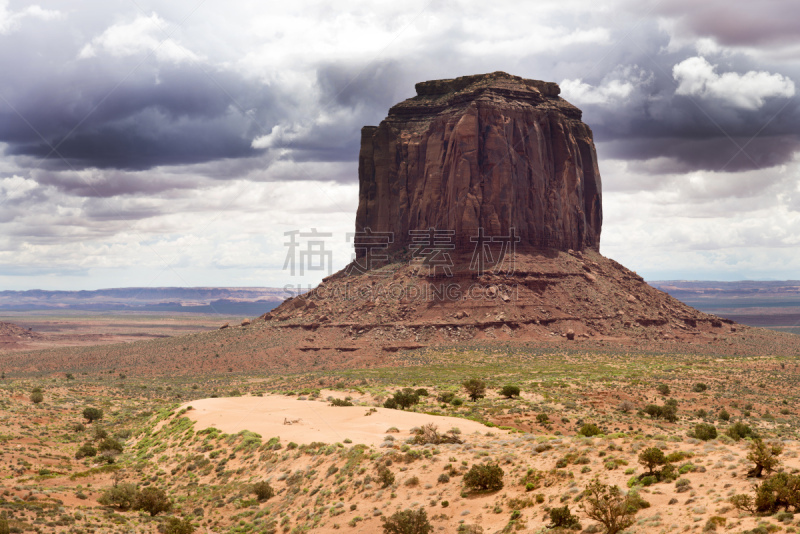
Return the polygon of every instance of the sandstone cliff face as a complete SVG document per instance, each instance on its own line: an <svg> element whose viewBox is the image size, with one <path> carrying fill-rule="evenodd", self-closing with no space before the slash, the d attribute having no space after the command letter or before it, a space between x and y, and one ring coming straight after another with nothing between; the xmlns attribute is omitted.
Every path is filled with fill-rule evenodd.
<svg viewBox="0 0 800 534"><path fill-rule="evenodd" d="M602 218L600 177L591 129L581 121L581 111L558 96L560 89L553 83L524 79L499 72L416 84L417 96L392 107L387 118L377 126L363 127L359 162L360 196L355 228L394 233L394 250L410 245L409 231L432 228L455 231L455 242L466 247L482 227L486 236L507 236L512 228L521 239L520 245L568 250L599 249Z"/></svg>

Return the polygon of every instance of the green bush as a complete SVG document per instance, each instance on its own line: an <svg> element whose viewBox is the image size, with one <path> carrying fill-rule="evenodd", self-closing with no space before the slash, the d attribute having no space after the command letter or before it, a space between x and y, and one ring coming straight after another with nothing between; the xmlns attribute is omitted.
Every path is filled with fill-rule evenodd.
<svg viewBox="0 0 800 534"><path fill-rule="evenodd" d="M153 487L147 487L137 493L134 503L133 508L137 510L142 510L154 516L159 513L171 510L172 504L165 491L161 489Z"/></svg>
<svg viewBox="0 0 800 534"><path fill-rule="evenodd" d="M800 476L781 472L773 475L763 481L761 485L756 488L756 492L755 499L750 501L741 497L738 508L745 509L747 504L751 504L753 511L764 514L777 512L781 508L787 509L792 508L796 509L800 503Z"/></svg>
<svg viewBox="0 0 800 534"><path fill-rule="evenodd" d="M251 491L255 494L258 501L266 501L274 496L274 490L267 481L261 481L254 484Z"/></svg>
<svg viewBox="0 0 800 534"><path fill-rule="evenodd" d="M354 406L354 404L353 403L349 401L344 399L335 398L331 400L330 405L332 406L341 407Z"/></svg>
<svg viewBox="0 0 800 534"><path fill-rule="evenodd" d="M111 452L121 454L123 450L123 445L115 439L111 438L105 438L98 446L98 451L102 453L103 452Z"/></svg>
<svg viewBox="0 0 800 534"><path fill-rule="evenodd" d="M656 389L661 395L665 396L670 394L670 388L665 384L659 384L656 388Z"/></svg>
<svg viewBox="0 0 800 534"><path fill-rule="evenodd" d="M566 505L563 507L556 507L551 509L549 513L551 523L547 528L563 528L573 530L580 530L581 528L578 518L571 513L568 506Z"/></svg>
<svg viewBox="0 0 800 534"><path fill-rule="evenodd" d="M7 518L3 515L4 516L0 516L0 534L10 534L10 529Z"/></svg>
<svg viewBox="0 0 800 534"><path fill-rule="evenodd" d="M182 520L174 517L170 517L165 524L164 534L191 534L195 532L195 527L187 517Z"/></svg>
<svg viewBox="0 0 800 534"><path fill-rule="evenodd" d="M737 441L749 437L755 437L755 434L751 427L744 423L740 422L736 422L727 429L726 434L733 439Z"/></svg>
<svg viewBox="0 0 800 534"><path fill-rule="evenodd" d="M503 488L503 479L504 471L496 464L484 464L480 465L473 465L469 471L465 474L463 479L465 488L472 491L496 491Z"/></svg>
<svg viewBox="0 0 800 534"><path fill-rule="evenodd" d="M135 485L131 483L119 483L119 484L106 490L97 501L102 505L116 507L122 510L127 510L134 506L137 494L137 490Z"/></svg>
<svg viewBox="0 0 800 534"><path fill-rule="evenodd" d="M649 447L638 454L638 462L643 466L648 469L648 474L653 475L655 474L655 468L666 463L666 458L662 450L656 447Z"/></svg>
<svg viewBox="0 0 800 534"><path fill-rule="evenodd" d="M627 495L623 495L619 487L602 484L598 479L594 479L587 487L584 492L584 498L581 506L588 517L603 524L607 534L617 534L634 524L634 516L639 509L643 507L639 501L643 501L636 492L631 492Z"/></svg>
<svg viewBox="0 0 800 534"><path fill-rule="evenodd" d="M103 411L100 409L92 407L88 407L83 410L83 417L90 423L103 418Z"/></svg>
<svg viewBox="0 0 800 534"><path fill-rule="evenodd" d="M77 459L81 459L85 457L93 457L97 455L97 451L95 447L90 443L85 443L76 451L75 458Z"/></svg>
<svg viewBox="0 0 800 534"><path fill-rule="evenodd" d="M39 388L34 388L31 393L30 396L30 401L35 404L39 404L39 403L43 402L44 398L42 390Z"/></svg>
<svg viewBox="0 0 800 534"><path fill-rule="evenodd" d="M590 437L602 434L602 430L594 423L586 423L579 429L578 434L586 437Z"/></svg>
<svg viewBox="0 0 800 534"><path fill-rule="evenodd" d="M764 443L760 438L755 438L751 444L746 458L756 464L748 473L748 477L760 477L764 471L769 475L778 465L780 461L777 457L783 452L783 446L777 442L769 444Z"/></svg>
<svg viewBox="0 0 800 534"><path fill-rule="evenodd" d="M546 425L549 424L549 417L547 413L538 413L536 417L537 422L542 425Z"/></svg>
<svg viewBox="0 0 800 534"><path fill-rule="evenodd" d="M697 392L698 393L706 391L708 388L707 384L701 383L697 383L693 385L692 390L693 392Z"/></svg>
<svg viewBox="0 0 800 534"><path fill-rule="evenodd" d="M444 403L451 403L455 398L455 392L451 392L447 391L449 392L443 392L438 395L437 398L438 401Z"/></svg>
<svg viewBox="0 0 800 534"><path fill-rule="evenodd" d="M723 408L718 414L718 418L722 421L726 421L726 422L730 420L730 415L728 411Z"/></svg>
<svg viewBox="0 0 800 534"><path fill-rule="evenodd" d="M677 401L673 399L669 399L663 406L652 404L647 405L642 411L654 419L658 419L662 418L670 422L674 422L678 420L677 413Z"/></svg>
<svg viewBox="0 0 800 534"><path fill-rule="evenodd" d="M427 515L424 509L421 508L417 510L408 509L394 513L389 517L382 518L383 528L384 534L428 534L433 532L433 527L428 520Z"/></svg>
<svg viewBox="0 0 800 534"><path fill-rule="evenodd" d="M461 383L470 398L474 402L481 398L485 398L486 383L481 379L477 378L473 378Z"/></svg>
<svg viewBox="0 0 800 534"><path fill-rule="evenodd" d="M513 385L504 385L500 391L500 395L501 395L507 398L518 397L520 396L520 387Z"/></svg>
<svg viewBox="0 0 800 534"><path fill-rule="evenodd" d="M395 409L399 407L400 409L404 410L409 407L419 403L420 398L412 388L403 388L402 390L395 392L393 396L384 403L384 407Z"/></svg>
<svg viewBox="0 0 800 534"><path fill-rule="evenodd" d="M378 480L381 484L381 487L384 488L391 486L395 483L395 476L393 472L385 466L380 466L378 469Z"/></svg>
<svg viewBox="0 0 800 534"><path fill-rule="evenodd" d="M700 423L695 426L692 438L693 437L705 441L717 438L717 431L716 427L712 424L704 423Z"/></svg>

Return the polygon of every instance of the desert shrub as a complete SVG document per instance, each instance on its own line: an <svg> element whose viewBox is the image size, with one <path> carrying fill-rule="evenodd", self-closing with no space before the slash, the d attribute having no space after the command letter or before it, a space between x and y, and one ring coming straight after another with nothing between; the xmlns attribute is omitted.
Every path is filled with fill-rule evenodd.
<svg viewBox="0 0 800 534"><path fill-rule="evenodd" d="M433 527L428 520L427 514L423 508L416 510L408 509L394 513L389 517L382 518L383 528L384 534L428 534L433 531Z"/></svg>
<svg viewBox="0 0 800 534"><path fill-rule="evenodd" d="M354 406L354 404L348 400L335 398L330 401L330 405L339 407Z"/></svg>
<svg viewBox="0 0 800 534"><path fill-rule="evenodd" d="M453 406L460 406L463 404L463 400L458 398L454 398L451 402L450 404Z"/></svg>
<svg viewBox="0 0 800 534"><path fill-rule="evenodd" d="M649 447L638 454L638 462L643 466L648 469L648 474L653 475L655 474L655 468L661 465L666 465L666 458L662 450L656 447Z"/></svg>
<svg viewBox="0 0 800 534"><path fill-rule="evenodd" d="M274 491L268 482L264 481L256 482L252 487L252 492L256 497L258 501L266 501L274 496Z"/></svg>
<svg viewBox="0 0 800 534"><path fill-rule="evenodd" d="M692 390L693 392L697 392L698 393L706 391L708 388L707 384L701 383L697 383L693 385Z"/></svg>
<svg viewBox="0 0 800 534"><path fill-rule="evenodd" d="M695 416L699 418L704 418L708 416L708 412L704 409L699 409L695 411Z"/></svg>
<svg viewBox="0 0 800 534"><path fill-rule="evenodd" d="M753 500L749 495L743 494L737 494L729 497L729 502L736 508L742 511L753 513L755 512L755 506Z"/></svg>
<svg viewBox="0 0 800 534"><path fill-rule="evenodd" d="M781 461L777 458L783 451L782 445L776 442L769 444L764 443L760 438L755 438L751 444L746 458L756 464L748 473L748 477L760 477L764 471L769 475Z"/></svg>
<svg viewBox="0 0 800 534"><path fill-rule="evenodd" d="M670 394L670 389L668 385L664 384L659 384L656 388L656 389L661 395L665 396Z"/></svg>
<svg viewBox="0 0 800 534"><path fill-rule="evenodd" d="M605 527L607 534L617 534L634 524L634 516L641 506L627 495L623 495L619 487L603 484L596 478L585 488L582 508L589 518L599 522Z"/></svg>
<svg viewBox="0 0 800 534"><path fill-rule="evenodd" d="M450 481L450 477L447 473L443 473L439 475L437 479L437 483L447 483Z"/></svg>
<svg viewBox="0 0 800 534"><path fill-rule="evenodd" d="M412 476L411 478L407 479L404 483L405 486L410 487L414 487L418 486L420 482L418 477L416 476Z"/></svg>
<svg viewBox="0 0 800 534"><path fill-rule="evenodd" d="M725 526L726 522L726 518L719 516L713 516L708 519L703 529L704 532L711 532L716 531L717 527Z"/></svg>
<svg viewBox="0 0 800 534"><path fill-rule="evenodd" d="M500 395L501 395L507 398L518 397L520 396L520 387L513 385L504 385L500 391Z"/></svg>
<svg viewBox="0 0 800 534"><path fill-rule="evenodd" d="M571 513L568 506L566 505L563 507L556 507L551 509L549 513L551 523L547 528L562 528L574 530L580 530L581 528L578 518Z"/></svg>
<svg viewBox="0 0 800 534"><path fill-rule="evenodd" d="M99 497L98 501L101 505L116 507L122 510L127 510L133 506L137 495L137 490L135 485L131 483L121 483L108 489Z"/></svg>
<svg viewBox="0 0 800 534"><path fill-rule="evenodd" d="M736 422L728 428L726 432L728 436L737 441L744 438L750 437L754 437L755 434L750 426L744 423L740 422Z"/></svg>
<svg viewBox="0 0 800 534"><path fill-rule="evenodd" d="M381 466L378 468L377 477L378 481L381 483L381 487L384 488L391 486L395 483L395 476L393 472L385 466Z"/></svg>
<svg viewBox="0 0 800 534"><path fill-rule="evenodd" d="M485 398L486 382L478 378L472 378L462 383L463 387L472 401L476 401L480 398Z"/></svg>
<svg viewBox="0 0 800 534"><path fill-rule="evenodd" d="M602 434L602 430L594 423L586 423L579 429L578 434L586 437L590 437Z"/></svg>
<svg viewBox="0 0 800 534"><path fill-rule="evenodd" d="M449 392L444 392L440 393L437 397L437 401L444 403L450 403L455 397L455 392L451 392L447 391Z"/></svg>
<svg viewBox="0 0 800 534"><path fill-rule="evenodd" d="M98 425L94 425L92 432L92 437L94 441L100 441L105 439L108 437L108 433L103 427Z"/></svg>
<svg viewBox="0 0 800 534"><path fill-rule="evenodd" d="M43 393L41 389L37 387L33 389L29 397L31 402L35 404L39 404L39 403L43 402L44 398Z"/></svg>
<svg viewBox="0 0 800 534"><path fill-rule="evenodd" d="M713 439L717 437L717 432L716 427L712 424L704 423L700 423L695 426L692 436L696 438L701 440L706 441Z"/></svg>
<svg viewBox="0 0 800 534"><path fill-rule="evenodd" d="M399 408L403 410L418 403L419 403L419 397L412 388L404 388L403 389L394 393L393 397L389 398L384 404L384 407L394 409Z"/></svg>
<svg viewBox="0 0 800 534"><path fill-rule="evenodd" d="M634 404L630 401L626 400L622 400L624 401L621 401L618 407L621 412L626 413L627 413L635 408Z"/></svg>
<svg viewBox="0 0 800 534"><path fill-rule="evenodd" d="M654 419L658 419L662 418L668 421L673 422L677 421L677 401L673 399L669 399L662 407L654 404L648 404L642 411Z"/></svg>
<svg viewBox="0 0 800 534"><path fill-rule="evenodd" d="M496 464L485 464L481 465L473 465L469 471L464 476L464 485L468 490L477 491L496 491L503 488L503 479L504 471Z"/></svg>
<svg viewBox="0 0 800 534"><path fill-rule="evenodd" d="M195 527L187 517L182 520L171 516L167 521L164 528L164 534L191 534L195 532Z"/></svg>
<svg viewBox="0 0 800 534"><path fill-rule="evenodd" d="M169 511L172 507L172 503L164 490L153 487L147 487L137 493L133 507L136 510L142 510L154 516L159 513Z"/></svg>
<svg viewBox="0 0 800 534"><path fill-rule="evenodd" d="M10 534L10 529L7 518L3 515L4 516L0 516L0 534Z"/></svg>
<svg viewBox="0 0 800 534"><path fill-rule="evenodd" d="M536 419L538 423L544 425L549 424L549 417L547 413L541 413L537 414Z"/></svg>
<svg viewBox="0 0 800 534"><path fill-rule="evenodd" d="M781 472L773 475L763 481L761 485L755 488L756 493L755 498L752 502L752 507L754 512L763 513L772 513L776 512L781 508L787 509L792 508L796 509L800 504L800 476ZM741 497L742 509L747 509L742 507L749 502Z"/></svg>
<svg viewBox="0 0 800 534"><path fill-rule="evenodd" d="M718 418L722 421L726 421L726 422L730 420L730 415L728 411L723 408L718 414Z"/></svg>
<svg viewBox="0 0 800 534"><path fill-rule="evenodd" d="M77 459L81 459L85 457L92 457L97 455L97 451L95 447L90 443L85 443L76 451L75 458Z"/></svg>
<svg viewBox="0 0 800 534"><path fill-rule="evenodd" d="M457 433L452 430L443 434L439 433L437 425L433 423L429 423L420 428L416 428L411 431L415 434L412 439L412 443L421 445L428 444L441 444L445 443L452 444L459 444L463 443L461 439L458 438Z"/></svg>
<svg viewBox="0 0 800 534"><path fill-rule="evenodd" d="M414 391L414 393L419 397L425 397L429 396L429 392L426 390L428 389L420 388Z"/></svg>
<svg viewBox="0 0 800 534"><path fill-rule="evenodd" d="M118 454L121 454L123 450L123 445L115 439L111 438L105 438L98 446L98 451L102 453L103 452L114 452Z"/></svg>
<svg viewBox="0 0 800 534"><path fill-rule="evenodd" d="M83 410L82 414L85 419L90 423L94 422L94 421L102 419L103 415L102 410L97 408L92 407L88 407Z"/></svg>

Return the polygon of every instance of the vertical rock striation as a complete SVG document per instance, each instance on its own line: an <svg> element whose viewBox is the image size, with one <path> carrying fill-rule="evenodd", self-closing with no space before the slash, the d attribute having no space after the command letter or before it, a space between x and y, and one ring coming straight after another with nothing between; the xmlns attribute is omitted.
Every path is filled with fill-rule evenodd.
<svg viewBox="0 0 800 534"><path fill-rule="evenodd" d="M599 249L602 218L600 174L590 128L581 121L581 111L559 97L559 85L497 73L423 82L416 85L417 96L395 105L380 125L363 127L359 163L360 195L355 228L394 233L393 249L405 248L412 242L408 231L432 228L455 231L455 243L465 245L482 229L487 236L507 236L512 228L521 239L520 245L568 250Z"/></svg>

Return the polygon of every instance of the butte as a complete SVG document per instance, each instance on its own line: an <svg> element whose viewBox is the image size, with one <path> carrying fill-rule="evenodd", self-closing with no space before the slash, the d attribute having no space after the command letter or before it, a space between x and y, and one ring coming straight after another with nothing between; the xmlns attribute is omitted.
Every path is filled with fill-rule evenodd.
<svg viewBox="0 0 800 534"><path fill-rule="evenodd" d="M381 124L362 128L358 171L360 188L355 230L355 260L345 269L325 279L316 289L288 300L260 318L285 341L283 358L292 354L357 361L363 356L436 346L471 346L529 344L540 346L601 347L616 346L667 351L735 353L737 344L772 334L698 311L648 285L639 275L600 254L602 215L601 179L591 129L581 119L581 111L559 96L558 84L496 73L417 83L416 96L393 106Z"/></svg>

